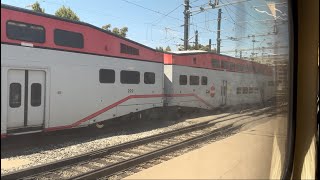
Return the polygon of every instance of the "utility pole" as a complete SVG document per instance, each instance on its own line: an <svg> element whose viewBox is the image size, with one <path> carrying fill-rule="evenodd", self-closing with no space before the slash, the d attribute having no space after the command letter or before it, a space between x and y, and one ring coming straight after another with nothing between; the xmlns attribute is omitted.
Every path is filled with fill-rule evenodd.
<svg viewBox="0 0 320 180"><path fill-rule="evenodd" d="M221 23L221 12L222 14L221 9L219 9L218 14L218 22L217 37L217 54L221 54L220 53L221 40L220 37Z"/></svg>
<svg viewBox="0 0 320 180"><path fill-rule="evenodd" d="M188 45L189 31L189 21L190 15L189 6L190 8L189 4L189 0L184 0L184 4L185 8L184 13L184 50L187 50L188 49Z"/></svg>
<svg viewBox="0 0 320 180"><path fill-rule="evenodd" d="M211 39L209 39L209 51L211 51Z"/></svg>
<svg viewBox="0 0 320 180"><path fill-rule="evenodd" d="M198 44L198 30L196 30L195 33L195 49L198 50L199 49Z"/></svg>
<svg viewBox="0 0 320 180"><path fill-rule="evenodd" d="M254 49L255 51L254 47L255 49L254 44L254 43L258 41L255 40L255 35L252 35L253 39L252 40L253 44L252 53L252 60L254 60L254 56L255 54Z"/></svg>

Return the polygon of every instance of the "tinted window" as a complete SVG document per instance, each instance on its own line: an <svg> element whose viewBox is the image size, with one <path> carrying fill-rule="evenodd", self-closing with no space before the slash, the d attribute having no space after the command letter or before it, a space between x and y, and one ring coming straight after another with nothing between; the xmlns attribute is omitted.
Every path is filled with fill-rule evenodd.
<svg viewBox="0 0 320 180"><path fill-rule="evenodd" d="M259 91L260 90L256 87L255 89L254 87L254 93L258 93Z"/></svg>
<svg viewBox="0 0 320 180"><path fill-rule="evenodd" d="M212 59L211 62L213 68L220 68L220 60L218 60Z"/></svg>
<svg viewBox="0 0 320 180"><path fill-rule="evenodd" d="M31 106L40 106L41 104L41 84L37 83L33 83L31 86Z"/></svg>
<svg viewBox="0 0 320 180"><path fill-rule="evenodd" d="M229 69L229 62L223 61L221 63L221 68L225 69Z"/></svg>
<svg viewBox="0 0 320 180"><path fill-rule="evenodd" d="M144 83L147 84L155 84L155 73L149 72L145 72L144 75Z"/></svg>
<svg viewBox="0 0 320 180"><path fill-rule="evenodd" d="M136 71L121 71L120 78L121 83L124 84L139 84L140 82L140 72Z"/></svg>
<svg viewBox="0 0 320 180"><path fill-rule="evenodd" d="M6 27L6 33L8 38L10 39L27 41L32 42L41 43L45 42L45 31L43 27L41 26L30 24L20 22L8 21Z"/></svg>
<svg viewBox="0 0 320 180"><path fill-rule="evenodd" d="M268 86L274 86L274 82L272 81L268 81Z"/></svg>
<svg viewBox="0 0 320 180"><path fill-rule="evenodd" d="M77 48L83 48L84 46L84 41L83 36L81 33L68 31L59 29L55 29L54 32L54 41L56 45L64 46L68 47Z"/></svg>
<svg viewBox="0 0 320 180"><path fill-rule="evenodd" d="M122 53L134 55L139 55L139 49L133 47L120 43L120 52Z"/></svg>
<svg viewBox="0 0 320 180"><path fill-rule="evenodd" d="M199 76L190 76L190 85L199 85Z"/></svg>
<svg viewBox="0 0 320 180"><path fill-rule="evenodd" d="M247 64L246 63L243 67L243 69L246 73L247 71L248 73L249 69Z"/></svg>
<svg viewBox="0 0 320 180"><path fill-rule="evenodd" d="M100 69L99 72L99 79L100 83L114 83L115 81L115 71L110 69Z"/></svg>
<svg viewBox="0 0 320 180"><path fill-rule="evenodd" d="M242 72L244 70L244 66L240 64L236 64L236 70Z"/></svg>
<svg viewBox="0 0 320 180"><path fill-rule="evenodd" d="M207 85L207 77L206 76L202 76L201 79L201 85Z"/></svg>
<svg viewBox="0 0 320 180"><path fill-rule="evenodd" d="M187 83L187 76L185 75L180 75L179 81L180 85L186 85Z"/></svg>
<svg viewBox="0 0 320 180"><path fill-rule="evenodd" d="M193 58L193 64L196 64L197 63L196 58Z"/></svg>
<svg viewBox="0 0 320 180"><path fill-rule="evenodd" d="M243 87L243 94L248 94L248 87Z"/></svg>
<svg viewBox="0 0 320 180"><path fill-rule="evenodd" d="M11 108L16 108L21 106L21 84L17 83L11 83L10 85L9 100L9 104Z"/></svg>
<svg viewBox="0 0 320 180"><path fill-rule="evenodd" d="M238 87L237 90L237 94L241 94L242 90L241 87Z"/></svg>
<svg viewBox="0 0 320 180"><path fill-rule="evenodd" d="M253 89L255 88L249 87L249 94L252 94L253 93Z"/></svg>
<svg viewBox="0 0 320 180"><path fill-rule="evenodd" d="M230 63L230 70L233 71L235 70L235 63Z"/></svg>

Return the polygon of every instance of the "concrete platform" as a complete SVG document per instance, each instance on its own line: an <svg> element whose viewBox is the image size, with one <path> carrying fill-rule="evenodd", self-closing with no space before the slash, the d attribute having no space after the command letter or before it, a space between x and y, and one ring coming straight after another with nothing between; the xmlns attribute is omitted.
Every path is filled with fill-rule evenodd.
<svg viewBox="0 0 320 180"><path fill-rule="evenodd" d="M245 127L237 134L227 138L207 145L203 147L157 165L150 168L127 177L124 179L276 179L280 178L284 162L286 137L286 116L276 116L262 118L256 121L247 122Z"/></svg>

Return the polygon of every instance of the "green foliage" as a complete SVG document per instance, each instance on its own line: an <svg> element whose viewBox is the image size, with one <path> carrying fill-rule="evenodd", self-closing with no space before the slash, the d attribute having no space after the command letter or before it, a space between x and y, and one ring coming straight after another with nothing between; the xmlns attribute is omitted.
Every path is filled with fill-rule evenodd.
<svg viewBox="0 0 320 180"><path fill-rule="evenodd" d="M205 51L216 52L216 49L210 49L209 45L206 45L198 44L198 48L194 45L190 45L188 46L188 50L201 50ZM180 51L184 51L184 46L183 48L182 46L177 49Z"/></svg>
<svg viewBox="0 0 320 180"><path fill-rule="evenodd" d="M167 52L171 51L171 49L168 45L165 49L163 47L159 46L160 47L156 47L155 50L161 52Z"/></svg>
<svg viewBox="0 0 320 180"><path fill-rule="evenodd" d="M44 13L45 13L45 12L44 8L41 8L39 3L37 0L34 4L33 3L31 7L32 9L32 10L37 12Z"/></svg>
<svg viewBox="0 0 320 180"><path fill-rule="evenodd" d="M126 37L128 31L128 27L124 27L120 29L120 34L119 35L123 37Z"/></svg>
<svg viewBox="0 0 320 180"><path fill-rule="evenodd" d="M122 37L126 37L128 31L128 27L123 27L120 29L116 27L112 29L112 33L116 34ZM107 30L105 31L110 31L111 33L110 27L111 29L111 24L107 24L103 26L102 25L102 29Z"/></svg>
<svg viewBox="0 0 320 180"><path fill-rule="evenodd" d="M119 35L120 33L120 32L119 28L115 27L116 28L113 28L112 32L115 34Z"/></svg>
<svg viewBox="0 0 320 180"><path fill-rule="evenodd" d="M102 25L102 29L109 31L110 31L111 25L112 24L107 24L103 26Z"/></svg>
<svg viewBox="0 0 320 180"><path fill-rule="evenodd" d="M165 50L167 52L171 51L171 49L168 45Z"/></svg>
<svg viewBox="0 0 320 180"><path fill-rule="evenodd" d="M164 52L164 51L163 47L159 46L160 47L156 47L155 50L157 51Z"/></svg>
<svg viewBox="0 0 320 180"><path fill-rule="evenodd" d="M62 7L58 9L55 13L56 16L72 20L76 21L80 21L79 17L76 15L77 14L73 12L69 7L67 8L64 6L62 6Z"/></svg>

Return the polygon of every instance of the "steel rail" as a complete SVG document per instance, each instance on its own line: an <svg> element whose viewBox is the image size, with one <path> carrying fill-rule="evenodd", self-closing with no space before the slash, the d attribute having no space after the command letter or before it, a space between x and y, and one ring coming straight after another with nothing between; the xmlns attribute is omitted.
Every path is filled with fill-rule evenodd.
<svg viewBox="0 0 320 180"><path fill-rule="evenodd" d="M67 158L50 163L40 165L20 170L13 172L7 174L1 175L1 179L5 180L8 179L20 179L26 177L33 176L39 174L43 174L44 172L53 171L58 169L76 164L80 162L85 161L103 156L119 151L137 146L164 139L186 133L203 128L214 126L217 122L211 122L228 116L230 115L226 115L214 119L182 128L151 136L124 143L117 145L90 152ZM237 118L239 117L234 117Z"/></svg>
<svg viewBox="0 0 320 180"><path fill-rule="evenodd" d="M109 166L103 167L102 168L87 172L74 177L69 178L73 180L88 179L95 179L110 175L120 171L125 170L129 168L137 165L141 163L149 161L155 158L183 148L195 144L199 143L219 135L226 133L226 132L230 132L240 127L241 127L241 125L237 126L233 126L232 124L211 131L211 132L203 134L193 138L180 142L174 144L139 156L113 164Z"/></svg>

